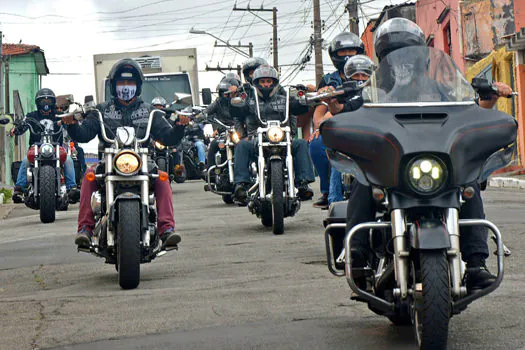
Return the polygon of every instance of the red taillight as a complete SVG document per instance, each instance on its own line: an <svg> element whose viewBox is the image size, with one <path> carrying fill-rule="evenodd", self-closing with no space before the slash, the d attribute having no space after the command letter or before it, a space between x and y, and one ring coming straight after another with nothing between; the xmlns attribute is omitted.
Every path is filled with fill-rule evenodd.
<svg viewBox="0 0 525 350"><path fill-rule="evenodd" d="M60 163L63 164L64 164L67 158L67 152L65 148L61 146L60 145L59 151Z"/></svg>
<svg viewBox="0 0 525 350"><path fill-rule="evenodd" d="M246 93L242 93L241 96L242 99L246 99L247 95Z"/></svg>
<svg viewBox="0 0 525 350"><path fill-rule="evenodd" d="M27 153L27 157L29 162L32 164L34 164L35 160L35 147L37 146L34 146L30 147Z"/></svg>
<svg viewBox="0 0 525 350"><path fill-rule="evenodd" d="M301 97L305 95L304 91L300 90L302 91L298 91L298 96Z"/></svg>

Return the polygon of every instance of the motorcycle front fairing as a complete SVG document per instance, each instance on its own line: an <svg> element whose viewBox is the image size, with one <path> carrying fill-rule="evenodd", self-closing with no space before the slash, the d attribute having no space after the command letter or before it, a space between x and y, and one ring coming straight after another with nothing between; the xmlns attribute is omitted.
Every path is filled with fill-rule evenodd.
<svg viewBox="0 0 525 350"><path fill-rule="evenodd" d="M401 49L387 56L364 93L371 100L358 111L340 114L323 122L320 128L324 142L335 166L346 172L350 170L362 184L396 189L408 193L406 167L411 160L420 155L431 155L437 157L444 163L447 170L445 189L457 188L467 184L484 181L491 172L508 164L516 138L517 124L513 117L495 110L483 109L474 103L475 93L447 55L435 49L417 48ZM436 85L436 93L428 93L428 87L419 96L415 90L397 88L399 79L392 72L397 60L425 56L428 60L423 72L415 72L414 76L426 75L425 85ZM393 85L393 89L387 90L387 85Z"/></svg>

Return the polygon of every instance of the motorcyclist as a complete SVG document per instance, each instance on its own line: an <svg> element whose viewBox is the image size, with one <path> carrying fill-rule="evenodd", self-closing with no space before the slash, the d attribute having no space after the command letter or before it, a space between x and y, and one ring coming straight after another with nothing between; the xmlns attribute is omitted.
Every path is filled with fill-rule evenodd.
<svg viewBox="0 0 525 350"><path fill-rule="evenodd" d="M56 97L53 91L48 88L43 88L36 93L35 98L35 103L38 109L27 114L26 118L30 118L40 122L47 119L56 122ZM64 165L64 173L69 201L73 203L78 201L79 197L79 191L76 183L75 176L74 163L70 156L68 156ZM21 163L13 193L13 201L16 203L22 203L22 195L28 186L27 171L29 164L27 155ZM29 125L22 125L11 130L11 135L15 136L21 135L29 129ZM29 143L31 146L41 141L40 134L35 134L31 133ZM63 144L63 134L53 136L53 140L59 144ZM54 124L55 131L58 131L59 127L57 123ZM40 130L33 125L35 131ZM33 121L27 120L28 124Z"/></svg>
<svg viewBox="0 0 525 350"><path fill-rule="evenodd" d="M109 74L109 81L111 93L110 101L97 105L97 109L102 113L104 124L110 135L114 135L119 126L131 126L135 128L138 138L144 135L151 110L156 109L151 105L143 102L140 97L144 77L140 67L133 59L122 59L113 66ZM155 192L158 214L158 227L163 247L175 247L181 241L181 237L174 231L175 227L170 181L162 181L158 178L155 182ZM97 190L97 182L84 180L81 192L78 221L78 231L75 238L75 243L79 246L89 246L95 226L95 221L90 202L92 193ZM151 134L166 145L173 145L180 141L184 133L184 127L188 122L188 118L180 117L179 125L173 127L160 115L155 115L151 128ZM71 136L80 142L88 142L98 135L100 141L99 146L104 147L105 143L101 136L101 126L95 111L90 111L81 125L75 124L69 125L68 130ZM91 170L95 170L96 165Z"/></svg>
<svg viewBox="0 0 525 350"><path fill-rule="evenodd" d="M256 108L255 96L251 96L246 99L246 105L242 107L232 108L237 132L245 138L236 147L234 164L235 200L242 205L247 204L247 190L250 182L249 167L256 154L256 135L257 129L260 125ZM283 120L285 116L286 96L280 93L279 76L276 70L268 65L260 65L253 74L253 82L259 98L260 115L262 120ZM296 176L296 185L298 189L298 197L302 200L310 200L314 193L307 185L315 180L312 166L308 151L308 146L306 141L302 139L293 139L292 144L292 153L294 161L294 169ZM290 114L288 123L294 136L297 130L295 114L301 114L307 111L308 107L301 104L294 98L290 97Z"/></svg>
<svg viewBox="0 0 525 350"><path fill-rule="evenodd" d="M478 226L461 228L461 236L460 247L463 260L467 263L466 276L465 274L467 288L469 292L486 287L495 280L495 276L490 273L486 266L485 261L489 254L487 239L487 230ZM386 55L397 49L412 46L426 46L425 36L421 29L414 23L404 18L393 18L380 25L375 32L374 43L375 52L380 63ZM376 205L372 197L371 188L354 180L347 208L347 223L346 232L356 225L363 222L375 221ZM367 258L369 250L368 233L364 231L358 231L351 239L352 250L351 255L353 267L360 268L367 266ZM461 219L474 218L481 219L485 217L479 184L472 184L476 189L476 195L462 205L459 215ZM499 94L508 93L507 87L500 90Z"/></svg>
<svg viewBox="0 0 525 350"><path fill-rule="evenodd" d="M211 104L207 107L206 112L209 120L217 119L227 126L234 126L234 121L230 111L231 105L230 100L234 93L234 88L238 88L240 84L238 80L232 77L228 78L224 77L218 85L217 88L218 98ZM218 141L214 138L210 143L207 156L208 164L208 168L215 165L215 155L219 149ZM220 125L217 125L215 133L221 133L224 131L224 127Z"/></svg>
<svg viewBox="0 0 525 350"><path fill-rule="evenodd" d="M56 113L61 114L66 113L69 109L70 105L74 102L72 95L61 95L56 97ZM77 142L73 140L73 144L77 153L77 159L79 163L80 167L80 176L83 176L85 172L87 167L85 159L85 153L82 147Z"/></svg>
<svg viewBox="0 0 525 350"><path fill-rule="evenodd" d="M254 71L260 66L263 65L268 65L267 61L262 58L258 57L251 57L244 62L242 66L242 71L245 82L249 84L253 84L252 80ZM251 90L247 90L247 94L251 92Z"/></svg>
<svg viewBox="0 0 525 350"><path fill-rule="evenodd" d="M321 198L312 204L315 208L328 209L328 198L330 190L334 193L341 193L342 189L338 183L330 189L330 178L331 168L322 139L318 131L320 123L325 119L331 117L327 104L321 104L315 107L313 119L314 131L311 136L309 149L312 160L320 179L321 193ZM331 73L325 75L319 84L318 90L328 86L336 87L341 85L346 79L344 72L344 65L349 58L358 54L364 54L364 44L357 35L349 32L342 32L335 36L328 47L328 51L333 64L337 70ZM342 196L334 196L335 201L342 200Z"/></svg>

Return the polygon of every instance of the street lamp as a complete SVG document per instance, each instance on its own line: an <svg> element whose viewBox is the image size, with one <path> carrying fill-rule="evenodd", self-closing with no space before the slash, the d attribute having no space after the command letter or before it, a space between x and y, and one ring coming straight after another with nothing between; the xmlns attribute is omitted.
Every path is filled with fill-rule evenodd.
<svg viewBox="0 0 525 350"><path fill-rule="evenodd" d="M251 57L246 53L229 44L229 42L225 41L214 35L210 33L203 30L197 30L192 27L189 31L190 34L205 34L210 36L223 43L229 48L235 52L247 58Z"/></svg>

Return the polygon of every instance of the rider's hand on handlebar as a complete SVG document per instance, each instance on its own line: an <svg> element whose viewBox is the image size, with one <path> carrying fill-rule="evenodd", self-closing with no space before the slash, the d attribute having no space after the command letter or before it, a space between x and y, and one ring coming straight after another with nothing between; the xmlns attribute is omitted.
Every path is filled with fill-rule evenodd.
<svg viewBox="0 0 525 350"><path fill-rule="evenodd" d="M513 92L512 88L506 84L501 82L494 82L493 84L498 90L498 97L506 97L512 94Z"/></svg>
<svg viewBox="0 0 525 350"><path fill-rule="evenodd" d="M59 123L68 125L77 124L77 120L75 119L74 115L69 115L65 117L62 117Z"/></svg>
<svg viewBox="0 0 525 350"><path fill-rule="evenodd" d="M317 92L318 95L323 93L335 91L335 88L332 86L326 86L324 87L319 89ZM329 103L331 99L332 98L325 98L320 101L322 101L326 103Z"/></svg>
<svg viewBox="0 0 525 350"><path fill-rule="evenodd" d="M174 124L178 125L185 126L189 124L191 120L190 119L188 116L180 115L178 117L178 121Z"/></svg>
<svg viewBox="0 0 525 350"><path fill-rule="evenodd" d="M15 132L16 128L14 127L9 131L9 135L11 136L15 136Z"/></svg>

